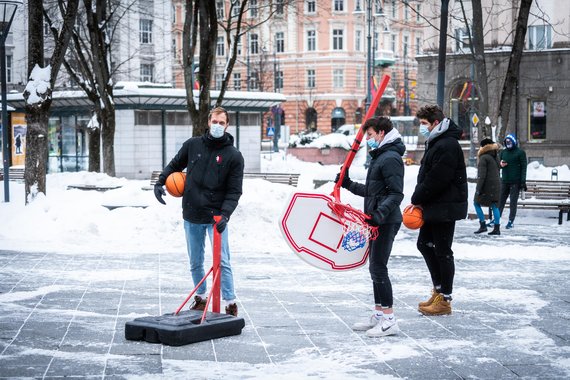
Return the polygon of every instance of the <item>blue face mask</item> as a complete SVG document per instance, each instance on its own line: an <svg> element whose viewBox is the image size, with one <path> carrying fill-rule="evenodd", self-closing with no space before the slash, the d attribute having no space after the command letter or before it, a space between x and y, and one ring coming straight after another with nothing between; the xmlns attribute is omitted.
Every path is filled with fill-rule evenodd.
<svg viewBox="0 0 570 380"><path fill-rule="evenodd" d="M419 128L420 133L425 137L428 138L431 132L430 131L428 126L423 124L421 124Z"/></svg>
<svg viewBox="0 0 570 380"><path fill-rule="evenodd" d="M378 148L380 144L375 139L371 138L367 140L367 143L370 149L373 150Z"/></svg>
<svg viewBox="0 0 570 380"><path fill-rule="evenodd" d="M219 124L211 124L209 133L210 133L211 136L215 138L219 138L223 136L225 131L225 127Z"/></svg>

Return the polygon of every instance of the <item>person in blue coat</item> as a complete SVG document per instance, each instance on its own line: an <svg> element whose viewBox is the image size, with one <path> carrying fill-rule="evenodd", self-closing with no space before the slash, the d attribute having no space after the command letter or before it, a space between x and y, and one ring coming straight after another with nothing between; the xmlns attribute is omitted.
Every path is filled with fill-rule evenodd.
<svg viewBox="0 0 570 380"><path fill-rule="evenodd" d="M433 287L432 295L428 301L420 302L418 310L425 315L442 315L451 314L452 291L455 269L452 247L456 220L466 219L468 207L468 193L465 160L459 141L463 131L450 119L445 117L438 105L429 105L418 109L417 116L420 121L420 131L427 139L425 143L425 152L422 158L416 186L411 199L411 204L422 207L424 223L420 229L416 246L423 256L431 276Z"/></svg>
<svg viewBox="0 0 570 380"><path fill-rule="evenodd" d="M369 269L372 281L375 306L375 311L368 321L354 324L353 329L359 331L366 331L366 335L370 337L378 337L396 334L400 331L393 312L393 294L387 266L395 237L399 230L402 222L400 207L403 197L404 164L402 157L405 152L405 146L398 131L388 117L376 117L366 121L363 127L366 133L371 159L366 178L365 185L352 181L346 173L342 183L342 187L357 195L364 197L364 213L370 217L365 221L373 226L379 227L379 237L370 242ZM340 173L335 181L339 181Z"/></svg>

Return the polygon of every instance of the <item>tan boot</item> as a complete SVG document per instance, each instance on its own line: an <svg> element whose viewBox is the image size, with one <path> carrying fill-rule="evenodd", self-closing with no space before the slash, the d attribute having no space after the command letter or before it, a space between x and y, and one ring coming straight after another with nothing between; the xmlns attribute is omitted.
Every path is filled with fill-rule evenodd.
<svg viewBox="0 0 570 380"><path fill-rule="evenodd" d="M431 316L448 315L452 313L451 305L450 302L444 299L442 294L437 294L432 304L428 306L424 307L418 307L419 312L425 315Z"/></svg>
<svg viewBox="0 0 570 380"><path fill-rule="evenodd" d="M426 301L421 302L419 303L419 307L424 307L428 306L432 304L435 298L439 293L434 289L433 288L432 291L431 297Z"/></svg>

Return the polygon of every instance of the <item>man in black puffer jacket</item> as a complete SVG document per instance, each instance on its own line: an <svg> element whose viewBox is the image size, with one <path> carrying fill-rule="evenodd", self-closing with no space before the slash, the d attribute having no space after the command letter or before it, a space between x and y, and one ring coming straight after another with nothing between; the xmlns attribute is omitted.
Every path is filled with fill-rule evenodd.
<svg viewBox="0 0 570 380"><path fill-rule="evenodd" d="M422 206L424 223L419 232L417 246L425 260L431 276L434 288L430 300L419 303L419 311L425 315L442 315L451 314L451 298L455 270L452 246L456 220L466 219L468 206L467 178L464 157L459 141L462 131L451 119L445 118L441 109L437 105L423 107L416 113L420 123L420 131L427 139L415 189L411 199L412 205Z"/></svg>
<svg viewBox="0 0 570 380"><path fill-rule="evenodd" d="M229 120L227 110L217 106L210 113L208 122L209 130L202 136L188 139L160 175L154 190L155 195L159 202L166 204L162 198L165 193L163 187L168 176L172 173L186 169L187 173L182 203L184 224L191 272L195 287L204 278L204 248L206 232L212 240L213 216L221 216L221 220L215 225L222 238L221 273L221 286L222 298L226 303L226 314L238 315L235 300L233 277L230 261L227 224L231 215L234 211L242 194L242 186L244 171L244 160L242 155L233 145L233 137L226 131ZM206 304L206 281L198 289L191 309L203 310Z"/></svg>
<svg viewBox="0 0 570 380"><path fill-rule="evenodd" d="M405 146L397 129L393 128L392 122L387 117L378 117L367 120L363 127L367 136L367 143L370 148L371 161L364 184L351 181L346 172L342 186L357 195L364 197L364 213L370 216L366 221L371 225L379 227L379 234L378 238L370 242L369 269L372 280L375 305L375 312L367 322L354 324L353 330L366 330L366 335L370 337L378 337L395 334L400 331L393 312L393 298L391 282L388 273L387 265L395 237L402 223L402 215L400 209L400 205L403 198L403 189L404 167L402 156L405 151ZM339 174L335 182L339 182Z"/></svg>

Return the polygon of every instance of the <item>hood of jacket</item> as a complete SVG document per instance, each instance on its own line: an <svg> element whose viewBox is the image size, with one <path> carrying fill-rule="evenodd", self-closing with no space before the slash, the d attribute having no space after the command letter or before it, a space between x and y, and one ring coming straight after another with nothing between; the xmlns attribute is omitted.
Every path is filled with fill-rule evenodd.
<svg viewBox="0 0 570 380"><path fill-rule="evenodd" d="M440 137L445 135L446 136L453 137L459 140L462 134L462 131L450 118L446 118L432 130L426 142L426 147L428 147L430 143L436 140Z"/></svg>
<svg viewBox="0 0 570 380"><path fill-rule="evenodd" d="M479 157L485 154L489 153L495 156L500 148L499 148L498 144L494 143L493 144L489 144L482 147L478 150L477 156Z"/></svg>
<svg viewBox="0 0 570 380"><path fill-rule="evenodd" d="M503 141L503 145L506 146L507 144L507 140L510 140L511 144L512 142L513 148L514 148L518 146L518 143L516 138L514 134L508 134Z"/></svg>

